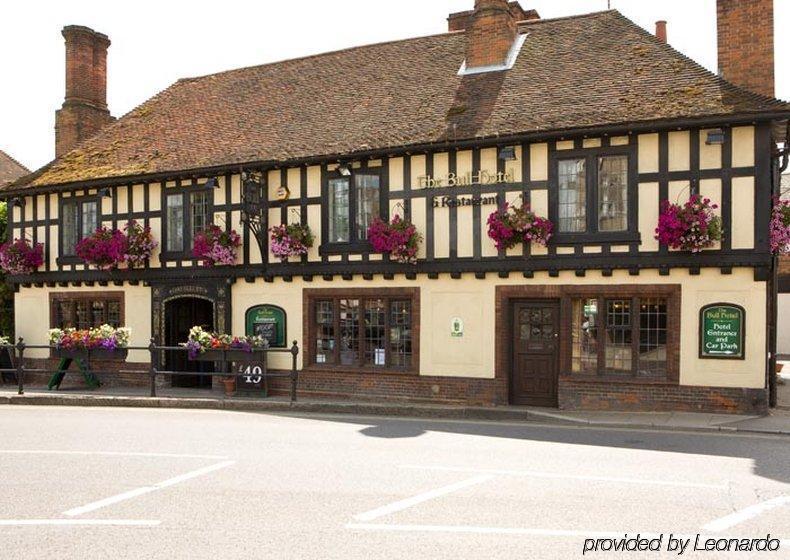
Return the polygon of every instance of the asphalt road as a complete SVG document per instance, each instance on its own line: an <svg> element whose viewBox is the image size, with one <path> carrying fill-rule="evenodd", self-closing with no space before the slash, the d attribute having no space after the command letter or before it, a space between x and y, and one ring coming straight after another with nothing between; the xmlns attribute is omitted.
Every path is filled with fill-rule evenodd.
<svg viewBox="0 0 790 560"><path fill-rule="evenodd" d="M678 552L666 552L669 536L693 539L681 558L790 558L790 438L471 422L342 417L293 417L221 411L0 406L0 558L49 559L251 559L473 559L678 558ZM701 547L707 538L778 538L779 552L693 552L697 533ZM581 552L626 534L658 539L663 552Z"/></svg>

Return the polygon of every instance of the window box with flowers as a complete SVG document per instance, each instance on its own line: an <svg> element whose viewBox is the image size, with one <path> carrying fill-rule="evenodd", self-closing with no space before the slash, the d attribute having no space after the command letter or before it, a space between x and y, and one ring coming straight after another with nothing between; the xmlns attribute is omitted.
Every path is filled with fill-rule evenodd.
<svg viewBox="0 0 790 560"><path fill-rule="evenodd" d="M377 216L367 230L367 237L374 251L378 253L387 253L393 261L404 264L416 264L419 247L422 237L410 220L402 219L397 213L389 224Z"/></svg>
<svg viewBox="0 0 790 560"><path fill-rule="evenodd" d="M125 360L128 354L128 348L131 330L125 327L117 328L105 324L95 328L78 330L73 328L58 329L49 329L49 341L54 348L52 352L53 356L59 358L82 359L89 358L103 360Z"/></svg>
<svg viewBox="0 0 790 560"><path fill-rule="evenodd" d="M527 243L534 242L546 246L552 237L553 225L551 221L536 214L530 209L528 204L522 202L520 206L512 205L508 203L490 214L487 221L488 229L488 235L494 242L498 250L505 250L513 248L519 243Z"/></svg>
<svg viewBox="0 0 790 560"><path fill-rule="evenodd" d="M211 225L196 234L193 244L193 256L203 261L204 266L208 267L215 266L227 266L236 264L237 250L241 244L241 236L234 230L226 231L216 225Z"/></svg>
<svg viewBox="0 0 790 560"><path fill-rule="evenodd" d="M687 202L681 205L667 201L662 202L655 238L662 244L676 250L687 251L698 253L722 240L722 219L713 212L719 207L711 203L710 199L701 197L695 194L691 196Z"/></svg>
<svg viewBox="0 0 790 560"><path fill-rule="evenodd" d="M247 361L254 350L259 351L268 348L268 343L263 337L255 336L234 336L226 334L215 333L207 331L198 326L194 326L190 330L187 342L182 345L188 349L188 359L195 361L207 361L211 362L220 361Z"/></svg>
<svg viewBox="0 0 790 560"><path fill-rule="evenodd" d="M273 227L269 230L271 235L271 251L273 255L285 261L292 257L300 257L308 254L309 249L313 247L314 237L309 226L305 224L282 224Z"/></svg>
<svg viewBox="0 0 790 560"><path fill-rule="evenodd" d="M39 243L32 244L26 239L16 239L12 242L8 242L0 246L0 267L4 273L12 275L29 274L34 272L44 263L43 254L43 244Z"/></svg>

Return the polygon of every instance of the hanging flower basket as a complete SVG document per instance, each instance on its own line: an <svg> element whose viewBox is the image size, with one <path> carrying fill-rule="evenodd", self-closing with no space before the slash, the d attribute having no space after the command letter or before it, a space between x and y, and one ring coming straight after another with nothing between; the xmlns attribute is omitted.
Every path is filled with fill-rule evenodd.
<svg viewBox="0 0 790 560"><path fill-rule="evenodd" d="M188 359L195 361L242 361L249 360L251 354L254 349L264 349L268 347L266 340L259 336L245 337L234 337L230 335L208 332L198 326L194 326L190 330L187 343L182 344L188 349Z"/></svg>
<svg viewBox="0 0 790 560"><path fill-rule="evenodd" d="M374 251L378 253L389 253L391 259L397 262L405 264L416 264L418 250L422 237L412 223L396 214L389 224L377 216L368 228L367 237Z"/></svg>
<svg viewBox="0 0 790 560"><path fill-rule="evenodd" d="M124 230L127 241L125 260L130 268L140 266L144 266L147 261L149 261L154 251L158 244L154 239L150 227L140 225L136 220L132 220L125 225Z"/></svg>
<svg viewBox="0 0 790 560"><path fill-rule="evenodd" d="M683 206L665 201L661 202L661 210L655 237L661 244L675 249L697 253L712 246L722 239L722 225L721 218L715 215L714 210L719 207L707 198L702 198L698 195L693 195Z"/></svg>
<svg viewBox="0 0 790 560"><path fill-rule="evenodd" d="M128 354L128 347L131 330L124 327L116 329L109 325L105 324L96 328L79 330L71 328L49 330L49 341L54 348L52 352L53 356L61 358L83 359L87 358L103 360L124 360Z"/></svg>
<svg viewBox="0 0 790 560"><path fill-rule="evenodd" d="M271 239L271 251L275 256L285 260L291 257L306 255L309 249L313 246L314 238L309 226L300 224L281 224L270 229Z"/></svg>
<svg viewBox="0 0 790 560"><path fill-rule="evenodd" d="M241 238L235 230L226 231L216 225L211 225L203 231L196 234L193 244L193 255L202 261L204 266L234 265L236 261L236 252L241 243Z"/></svg>
<svg viewBox="0 0 790 560"><path fill-rule="evenodd" d="M776 199L771 215L770 226L770 244L772 253L776 255L785 255L790 254L790 201L784 200Z"/></svg>
<svg viewBox="0 0 790 560"><path fill-rule="evenodd" d="M12 242L8 242L0 246L0 268L7 274L13 275L28 274L35 272L43 263L43 244L39 243L33 245L25 239L16 239Z"/></svg>
<svg viewBox="0 0 790 560"><path fill-rule="evenodd" d="M126 236L119 229L111 229L101 226L91 235L82 239L76 244L75 254L86 263L102 270L110 270L118 268L125 260L128 244Z"/></svg>
<svg viewBox="0 0 790 560"><path fill-rule="evenodd" d="M519 243L535 242L546 246L552 236L553 226L551 221L535 214L525 202L518 206L505 203L503 207L491 213L487 219L488 235L494 242L498 250L506 250L514 247Z"/></svg>

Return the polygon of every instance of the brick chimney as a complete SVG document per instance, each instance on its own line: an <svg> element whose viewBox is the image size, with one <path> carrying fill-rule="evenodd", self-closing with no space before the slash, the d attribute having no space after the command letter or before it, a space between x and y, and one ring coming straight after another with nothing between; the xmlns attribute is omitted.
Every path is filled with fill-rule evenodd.
<svg viewBox="0 0 790 560"><path fill-rule="evenodd" d="M773 0L717 0L718 48L718 63L719 73L725 80L757 93L774 97L774 31Z"/></svg>
<svg viewBox="0 0 790 560"><path fill-rule="evenodd" d="M505 64L510 50L514 43L517 36L517 29L516 22L528 15L516 1L514 7L506 0L475 0L475 9L463 18L464 13L451 15L448 21L451 29L459 28L462 24L467 36L466 59L466 69L472 69L491 66L499 66Z"/></svg>
<svg viewBox="0 0 790 560"><path fill-rule="evenodd" d="M66 86L65 99L61 109L56 112L56 158L71 150L84 140L94 135L102 128L114 120L107 107L106 88L107 66L107 50L111 43L107 36L82 26L66 26L62 31L66 46Z"/></svg>
<svg viewBox="0 0 790 560"><path fill-rule="evenodd" d="M468 26L472 15L474 14L474 10L459 12L450 14L448 18L448 31L452 32L465 30ZM540 19L538 12L535 10L524 10L517 0L512 0L508 3L508 7L511 14L517 21Z"/></svg>
<svg viewBox="0 0 790 560"><path fill-rule="evenodd" d="M663 43L667 43L667 22L664 20L657 20L655 26L656 24L656 30L655 34L658 39Z"/></svg>

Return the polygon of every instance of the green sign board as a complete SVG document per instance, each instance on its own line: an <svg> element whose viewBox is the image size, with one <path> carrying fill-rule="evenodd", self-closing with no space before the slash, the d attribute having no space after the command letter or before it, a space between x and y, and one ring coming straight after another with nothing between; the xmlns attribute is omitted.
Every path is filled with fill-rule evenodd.
<svg viewBox="0 0 790 560"><path fill-rule="evenodd" d="M745 321L745 312L742 307L734 304L719 303L702 307L700 314L700 358L744 359Z"/></svg>
<svg viewBox="0 0 790 560"><path fill-rule="evenodd" d="M278 348L282 348L286 347L286 313L282 308L272 305L258 305L247 310L246 314L245 327L247 336L261 336L268 341L269 347Z"/></svg>

